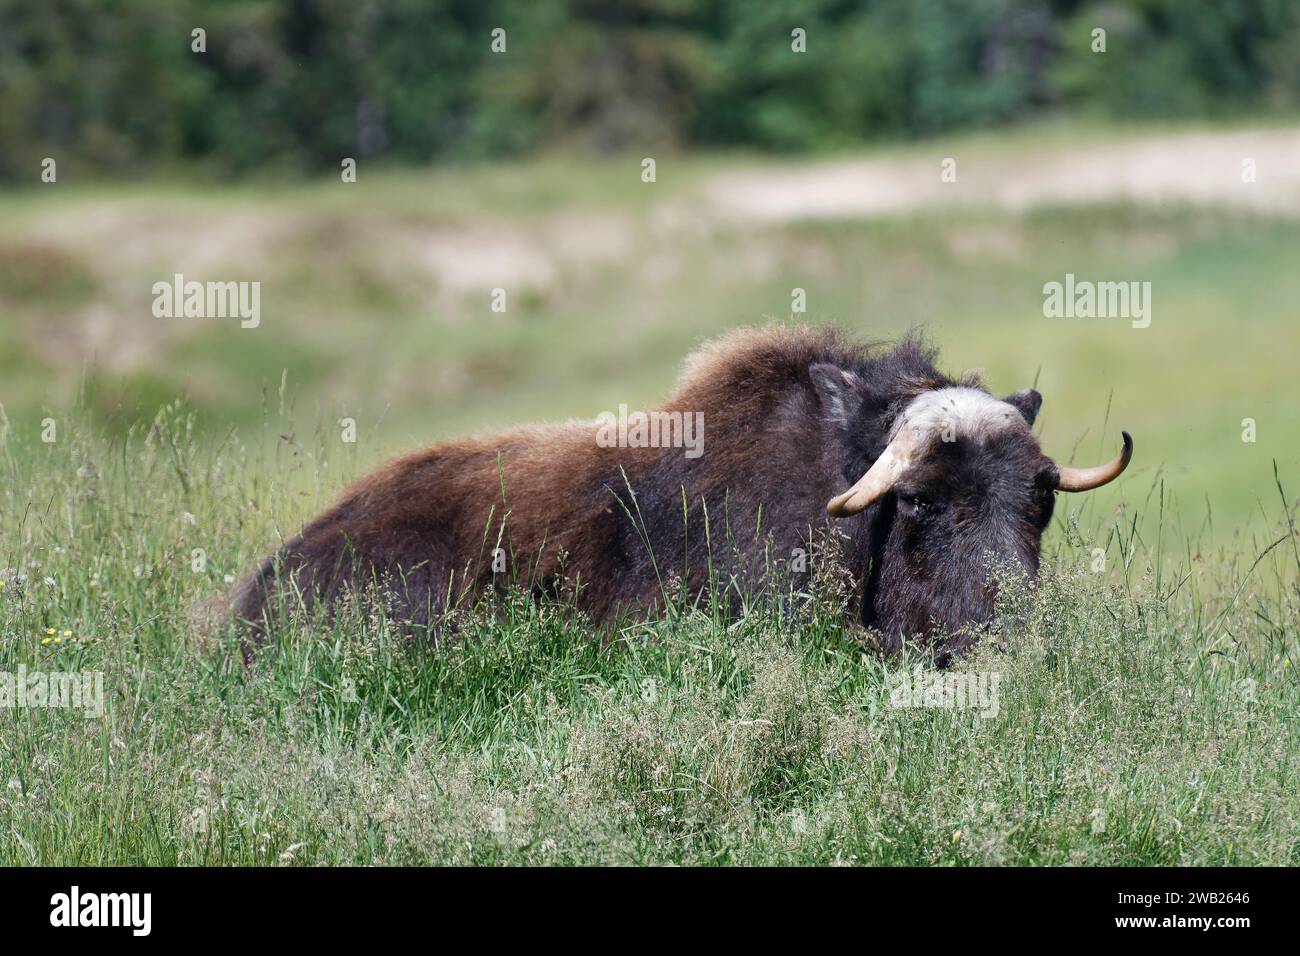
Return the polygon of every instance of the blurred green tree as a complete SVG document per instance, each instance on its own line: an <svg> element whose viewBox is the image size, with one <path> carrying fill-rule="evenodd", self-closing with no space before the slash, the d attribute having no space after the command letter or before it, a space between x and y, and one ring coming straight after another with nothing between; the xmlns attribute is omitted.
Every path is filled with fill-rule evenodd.
<svg viewBox="0 0 1300 956"><path fill-rule="evenodd" d="M803 150L1017 121L1046 109L1075 109L1121 116L1194 116L1294 110L1300 103L1300 5L1293 0L1107 0L430 0L0 0L0 179L35 182L43 156L60 158L60 175L141 173L177 162L196 163L227 175L277 168L336 169L343 155L420 163L436 158L508 156L551 146L610 151L701 145ZM1092 52L1091 31L1107 29L1107 53ZM206 52L191 51L191 32L206 30ZM505 29L505 52L490 48L495 28ZM791 49L794 29L804 30L806 53Z"/></svg>

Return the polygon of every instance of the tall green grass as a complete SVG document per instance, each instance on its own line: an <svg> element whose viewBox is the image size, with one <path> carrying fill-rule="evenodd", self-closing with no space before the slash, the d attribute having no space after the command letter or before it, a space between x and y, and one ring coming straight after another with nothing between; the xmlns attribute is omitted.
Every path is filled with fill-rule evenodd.
<svg viewBox="0 0 1300 956"><path fill-rule="evenodd" d="M200 643L190 633L191 609L296 529L359 466L329 427L294 427L284 396L268 398L267 432L209 441L177 404L113 439L68 423L51 446L10 434L4 444L0 524L0 670L103 671L108 708L101 719L41 708L0 710L0 864L792 863L797 864L1300 864L1300 814L1297 653L1300 553L1289 490L1281 488L1256 529L1262 545L1235 552L1200 550L1163 510L1164 485L1116 515L1061 507L1038 588L1005 587L1006 623L956 670L1000 675L998 710L892 707L890 690L899 672L930 674L921 652L886 662L866 650L831 574L818 575L809 602L751 602L734 618L677 600L659 620L626 623L615 641L601 641L565 602L514 597L463 614L459 639L436 649L406 640L402 627L360 604L334 619L290 623L246 670L231 636Z"/></svg>

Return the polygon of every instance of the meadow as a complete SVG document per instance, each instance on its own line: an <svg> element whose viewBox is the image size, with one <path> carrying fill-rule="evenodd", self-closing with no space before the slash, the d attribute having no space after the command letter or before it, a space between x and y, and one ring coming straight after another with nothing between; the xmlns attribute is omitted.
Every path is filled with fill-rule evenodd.
<svg viewBox="0 0 1300 956"><path fill-rule="evenodd" d="M882 213L777 216L733 202L787 176L780 163L741 156L662 156L655 184L640 182L638 161L558 159L423 172L362 169L357 183L68 185L0 195L0 672L102 672L104 715L34 706L0 711L0 864L642 863L1077 864L1300 864L1298 704L1300 421L1296 421L1300 221L1291 191L1268 203L1055 196L1011 204L979 184L1015 180L1067 153L1087 128L1067 127L901 146L868 156L903 195L913 174L955 154L971 193L952 204L925 193ZM1016 621L955 671L999 675L999 710L891 705L899 674L929 674L919 652L886 662L867 652L832 574L817 582L810 610L750 606L736 619L672 595L662 620L628 623L617 643L602 644L564 603L512 601L468 615L461 642L435 650L405 642L400 627L362 610L332 623L298 621L246 670L233 643L192 638L191 608L225 586L357 476L398 449L474 430L651 405L669 390L682 356L704 336L769 319L831 322L871 339L922 326L952 372L979 367L999 394L1033 384L1045 395L1039 437L1061 461L1103 460L1126 427L1137 440L1133 467L1108 489L1059 502L1037 590L1007 589ZM261 325L152 317L150 286L173 275L263 282ZM1042 286L1066 275L1152 282L1152 324L1044 318ZM794 288L806 290L807 312L791 315ZM341 418L356 420L357 442L342 441ZM491 311L492 289L506 290L507 311ZM1118 150L1137 133L1105 130Z"/></svg>

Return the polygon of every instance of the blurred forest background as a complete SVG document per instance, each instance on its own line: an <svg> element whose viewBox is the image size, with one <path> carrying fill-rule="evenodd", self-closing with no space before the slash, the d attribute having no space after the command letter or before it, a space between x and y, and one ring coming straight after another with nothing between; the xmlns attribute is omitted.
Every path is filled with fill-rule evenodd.
<svg viewBox="0 0 1300 956"><path fill-rule="evenodd" d="M782 0L228 0L0 0L0 425L14 454L39 456L41 420L81 414L109 441L181 398L203 434L285 443L358 470L412 444L513 423L653 405L668 392L682 357L704 337L774 318L836 323L867 339L923 328L952 372L983 367L990 388L1005 393L1036 381L1046 398L1040 429L1049 453L1078 462L1109 457L1124 426L1138 439L1135 465L1120 483L1078 503L1120 526L1126 503L1158 510L1163 482L1186 538L1220 541L1271 529L1278 502L1273 460L1290 495L1300 488L1300 431L1294 357L1300 350L1300 5L1292 0ZM1153 283L1153 323L1044 318L1042 285L1065 277ZM261 282L262 324L153 316L151 286L178 273L189 279ZM356 418L359 443L340 452L338 420ZM57 183L41 182L44 159L57 160ZM957 182L940 182L944 159L956 160ZM355 158L357 182L342 181L340 163ZM645 156L657 160L656 182L641 180ZM793 289L806 292L807 312L792 314ZM792 30L805 30L806 52L792 51ZM507 292L506 311L492 310L494 288ZM505 52L492 52L494 29L505 29Z"/></svg>
<svg viewBox="0 0 1300 956"><path fill-rule="evenodd" d="M78 169L138 174L181 160L230 175L277 166L322 170L337 168L336 156L381 157L405 163L526 155L552 145L619 151L685 146L805 151L997 125L1064 108L1123 118L1228 116L1295 109L1300 102L1300 6L1292 0L789 0L105 0L0 0L0 177L27 182L36 163L52 151L78 159ZM1110 56L1095 56L1088 39L1095 27L1105 28ZM808 55L791 56L790 31L806 30ZM489 50L490 30L506 28L506 56ZM206 54L194 55L188 36L194 27L206 30Z"/></svg>

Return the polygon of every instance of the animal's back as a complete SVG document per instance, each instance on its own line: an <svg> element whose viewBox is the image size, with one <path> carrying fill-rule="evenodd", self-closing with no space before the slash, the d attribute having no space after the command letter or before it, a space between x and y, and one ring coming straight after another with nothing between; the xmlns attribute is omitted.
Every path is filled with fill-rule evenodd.
<svg viewBox="0 0 1300 956"><path fill-rule="evenodd" d="M737 587L756 582L766 562L763 540L775 541L777 557L789 558L826 519L824 502L844 484L840 450L824 443L823 410L812 390L808 369L818 361L870 371L866 351L829 330L775 328L735 331L690 355L674 394L656 411L704 416L701 456L672 447L605 447L591 421L518 428L501 434L447 443L398 458L357 482L330 508L246 577L233 593L232 614L259 631L282 612L280 604L331 605L345 592L376 583L390 591L389 609L418 626L429 623L450 606L487 590L520 584L548 592L565 583L578 586L578 604L597 622L624 610L647 610L660 602L667 579L678 575L693 595L707 585L710 573ZM910 375L930 367L923 356L895 350Z"/></svg>
<svg viewBox="0 0 1300 956"><path fill-rule="evenodd" d="M250 624L259 637L266 623L297 603L307 610L318 604L331 605L343 592L378 585L385 589L389 610L415 625L426 625L450 604L512 577L521 567L520 557L542 550L549 527L558 533L582 523L575 512L584 478L581 458L565 451L591 439L591 427L576 423L520 429L494 436L445 443L397 458L349 487L335 503L238 583L228 602L235 619ZM548 522L515 520L517 509L549 514ZM502 572L503 555L509 566Z"/></svg>

